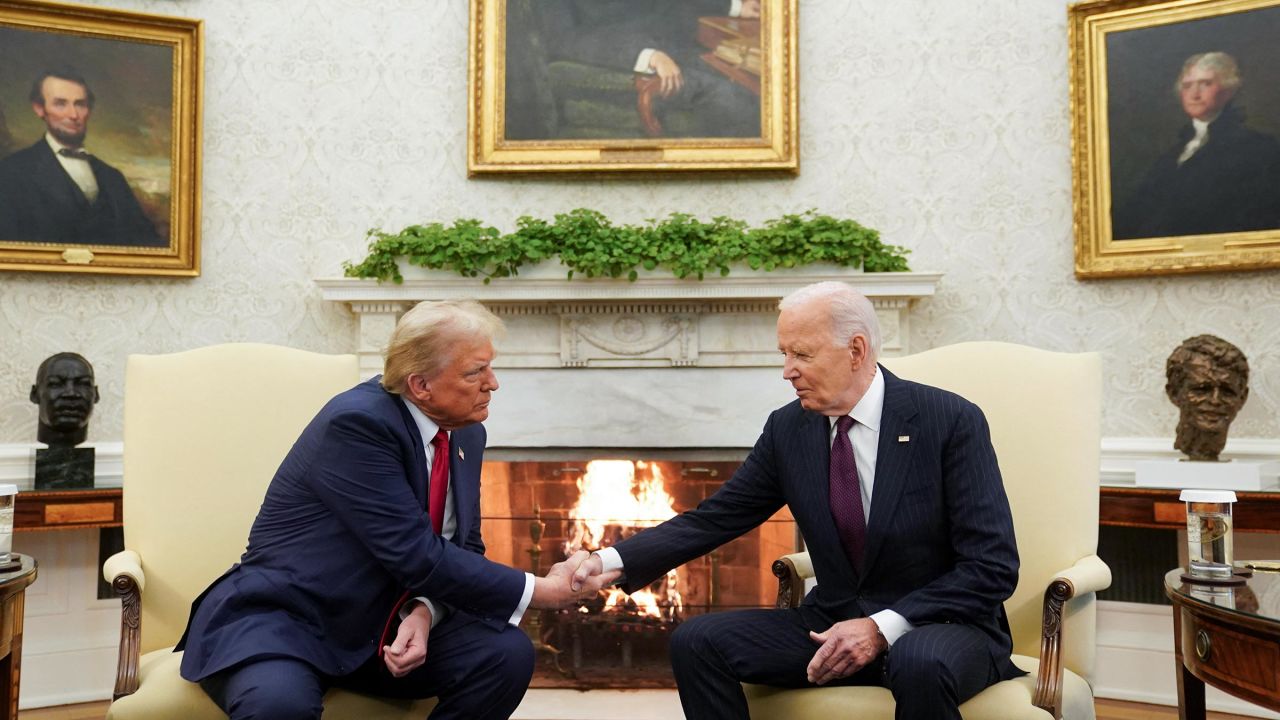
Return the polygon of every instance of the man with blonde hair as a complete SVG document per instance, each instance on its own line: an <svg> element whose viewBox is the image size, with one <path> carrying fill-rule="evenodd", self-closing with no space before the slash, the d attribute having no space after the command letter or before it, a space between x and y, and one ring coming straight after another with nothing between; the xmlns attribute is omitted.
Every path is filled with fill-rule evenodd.
<svg viewBox="0 0 1280 720"><path fill-rule="evenodd" d="M407 698L439 697L434 720L508 718L523 697L534 666L532 643L517 626L526 608L561 608L595 594L608 576L571 591L568 560L540 578L485 559L480 529L480 474L486 435L482 424L498 382L491 365L501 321L476 302L422 302L399 319L386 353L385 373L331 399L302 433L271 482L240 561L196 599L183 641L182 677L197 683L232 718L320 718L325 690L334 685L377 695Z"/></svg>
<svg viewBox="0 0 1280 720"><path fill-rule="evenodd" d="M585 582L596 573L625 571L624 590L640 590L669 570L746 533L788 505L804 537L819 581L798 608L742 610L701 615L682 623L671 638L671 658L686 717L702 720L746 720L749 712L740 682L790 687L836 684L883 685L894 693L897 720L960 720L958 705L993 683L1024 674L1010 662L1011 638L1002 603L1016 587L1019 563L1010 511L983 412L953 393L899 379L877 363L881 333L871 301L845 283L829 282L804 287L781 301L777 330L784 377L795 388L797 400L773 413L745 462L722 488L696 508L592 555L575 572L575 581Z"/></svg>

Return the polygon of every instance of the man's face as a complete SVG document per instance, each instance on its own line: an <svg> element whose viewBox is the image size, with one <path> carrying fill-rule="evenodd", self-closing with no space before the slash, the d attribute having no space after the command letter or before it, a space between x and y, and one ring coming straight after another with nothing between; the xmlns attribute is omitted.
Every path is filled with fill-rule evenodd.
<svg viewBox="0 0 1280 720"><path fill-rule="evenodd" d="M1222 87L1215 71L1196 66L1194 66L1183 75L1179 85L1181 101L1185 112L1194 119L1209 120L1217 115L1233 95L1235 91Z"/></svg>
<svg viewBox="0 0 1280 720"><path fill-rule="evenodd" d="M74 431L86 425L93 408L99 397L90 368L76 358L59 358L47 366L44 376L37 379L37 383L32 387L31 400L39 404L39 419L41 424L63 432Z"/></svg>
<svg viewBox="0 0 1280 720"><path fill-rule="evenodd" d="M1187 373L1173 400L1180 409L1183 418L1199 429L1210 432L1225 432L1247 398L1247 390L1238 374L1213 365L1210 359L1202 355L1193 355L1187 366Z"/></svg>
<svg viewBox="0 0 1280 720"><path fill-rule="evenodd" d="M443 429L450 430L486 420L491 393L499 388L491 363L495 355L491 342L481 339L468 339L456 342L453 358L438 374L430 378L415 374L408 376L408 392L410 399Z"/></svg>
<svg viewBox="0 0 1280 720"><path fill-rule="evenodd" d="M781 312L777 323L778 347L784 358L784 378L791 383L804 409L827 415L840 415L849 412L865 390L865 386L859 388L855 372L865 358L865 341L856 335L850 346L835 345L826 301L816 301L805 305L786 309Z"/></svg>
<svg viewBox="0 0 1280 720"><path fill-rule="evenodd" d="M91 112L86 88L78 83L54 77L44 78L42 85L43 103L32 103L33 110L44 121L53 137L64 144L77 147L83 143L87 130L88 120Z"/></svg>

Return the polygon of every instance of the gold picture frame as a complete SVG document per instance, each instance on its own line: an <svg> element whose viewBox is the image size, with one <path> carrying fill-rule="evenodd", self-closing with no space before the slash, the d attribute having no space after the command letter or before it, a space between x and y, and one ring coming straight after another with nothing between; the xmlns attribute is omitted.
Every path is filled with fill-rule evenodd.
<svg viewBox="0 0 1280 720"><path fill-rule="evenodd" d="M192 277L200 274L202 21L198 20L28 0L0 0L0 269L10 270Z"/></svg>
<svg viewBox="0 0 1280 720"><path fill-rule="evenodd" d="M1280 68L1280 0L1097 0L1071 5L1068 12L1075 250L1075 274L1079 279L1280 267Z"/></svg>
<svg viewBox="0 0 1280 720"><path fill-rule="evenodd" d="M797 0L743 0L742 7L758 9L759 17L729 17L732 0L689 0L677 3L630 3L625 0L471 0L468 126L468 176L509 173L703 171L769 171L795 173L799 171L797 40Z"/></svg>

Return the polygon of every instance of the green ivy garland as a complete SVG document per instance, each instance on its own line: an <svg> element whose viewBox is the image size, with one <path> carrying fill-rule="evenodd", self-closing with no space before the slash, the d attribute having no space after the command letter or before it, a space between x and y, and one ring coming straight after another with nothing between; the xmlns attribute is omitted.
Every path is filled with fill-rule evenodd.
<svg viewBox="0 0 1280 720"><path fill-rule="evenodd" d="M851 220L842 220L811 211L770 220L756 228L749 228L743 220L717 216L707 223L683 212L639 225L615 224L599 211L579 208L556 216L552 222L526 216L518 218L516 231L505 235L476 219L459 219L450 226L439 223L410 226L395 234L370 229L369 251L363 262L342 264L346 276L403 282L397 258L425 268L450 270L467 277L501 278L518 275L519 268L558 256L570 279L575 276L637 279L639 269L667 268L677 277L703 279L707 273L729 274L731 264L742 263L753 269L767 271L819 263L861 267L868 272L908 271L905 248L881 243L878 232Z"/></svg>

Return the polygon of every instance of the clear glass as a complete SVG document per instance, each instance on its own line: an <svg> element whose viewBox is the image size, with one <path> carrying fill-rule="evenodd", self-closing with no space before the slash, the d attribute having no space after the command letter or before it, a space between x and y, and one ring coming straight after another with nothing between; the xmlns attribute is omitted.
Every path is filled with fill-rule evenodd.
<svg viewBox="0 0 1280 720"><path fill-rule="evenodd" d="M1187 502L1187 531L1189 568L1193 576L1222 578L1231 576L1233 559L1232 504L1228 502Z"/></svg>
<svg viewBox="0 0 1280 720"><path fill-rule="evenodd" d="M14 518L14 507L15 495L0 495L0 563L9 562L12 558L12 542Z"/></svg>

